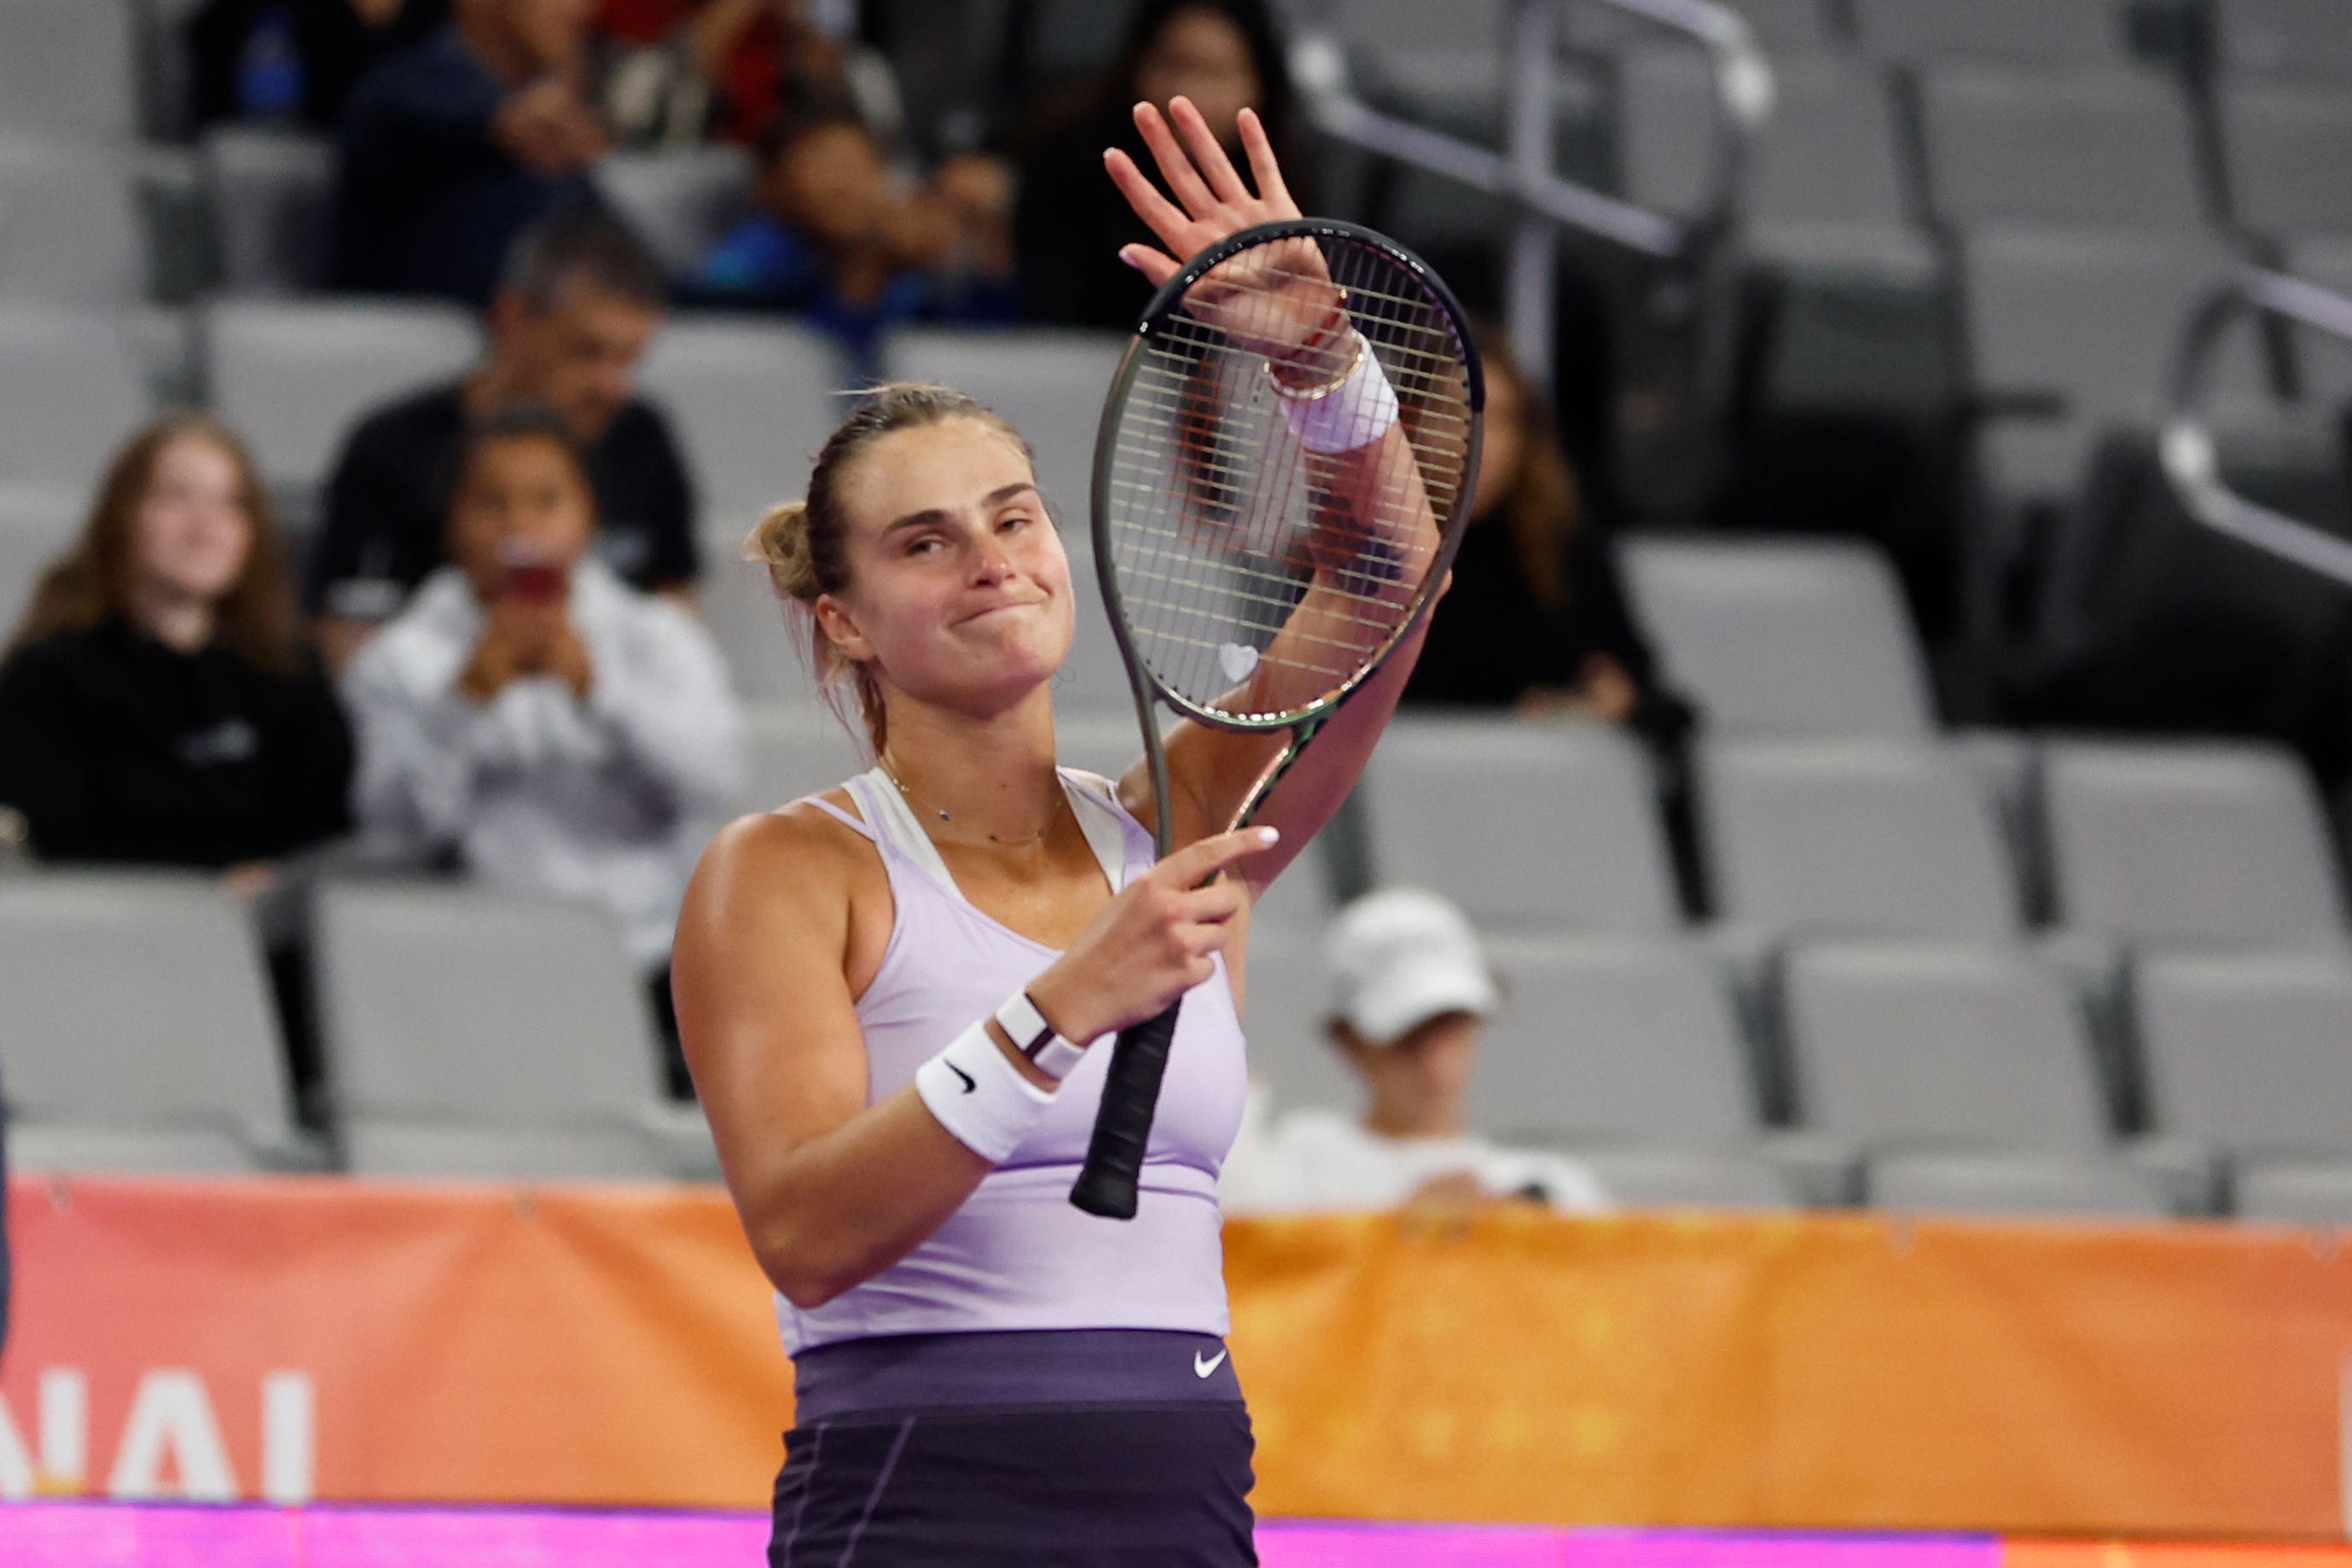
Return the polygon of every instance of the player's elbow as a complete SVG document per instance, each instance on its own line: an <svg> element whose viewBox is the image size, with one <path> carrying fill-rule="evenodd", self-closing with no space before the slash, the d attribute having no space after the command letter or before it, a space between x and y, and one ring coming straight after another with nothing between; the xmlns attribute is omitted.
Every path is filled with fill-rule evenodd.
<svg viewBox="0 0 2352 1568"><path fill-rule="evenodd" d="M801 1310L813 1310L834 1300L859 1282L860 1276L843 1260L831 1256L820 1240L788 1220L778 1219L751 1229L754 1252L771 1283L786 1300Z"/></svg>

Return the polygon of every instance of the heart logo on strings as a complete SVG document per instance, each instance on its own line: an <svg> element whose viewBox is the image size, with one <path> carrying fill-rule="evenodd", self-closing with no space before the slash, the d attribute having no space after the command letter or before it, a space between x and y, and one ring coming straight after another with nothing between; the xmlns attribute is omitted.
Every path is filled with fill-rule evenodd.
<svg viewBox="0 0 2352 1568"><path fill-rule="evenodd" d="M1260 657L1257 650L1245 645L1226 643L1218 649L1219 665L1229 680L1238 683L1247 679L1258 665Z"/></svg>

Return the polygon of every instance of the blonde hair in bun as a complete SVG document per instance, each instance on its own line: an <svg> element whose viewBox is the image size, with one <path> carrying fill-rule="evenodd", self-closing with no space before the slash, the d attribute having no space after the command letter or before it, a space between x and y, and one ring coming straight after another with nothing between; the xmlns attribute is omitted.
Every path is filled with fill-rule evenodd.
<svg viewBox="0 0 2352 1568"><path fill-rule="evenodd" d="M783 602L822 699L854 733L861 731L876 756L887 743L887 712L880 684L867 666L846 657L826 637L813 613L817 598L848 587L847 524L839 498L843 476L866 449L887 435L960 417L975 419L1003 434L1030 457L1028 446L1008 421L964 394L931 383L884 383L864 396L829 437L814 460L805 499L779 505L766 513L744 542L743 558L765 566L774 591Z"/></svg>

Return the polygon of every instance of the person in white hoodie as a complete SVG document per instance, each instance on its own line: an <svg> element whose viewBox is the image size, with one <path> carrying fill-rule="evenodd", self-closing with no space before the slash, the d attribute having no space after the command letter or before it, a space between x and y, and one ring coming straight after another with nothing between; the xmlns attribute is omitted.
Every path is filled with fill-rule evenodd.
<svg viewBox="0 0 2352 1568"><path fill-rule="evenodd" d="M458 454L448 527L449 564L425 580L404 610L352 663L341 689L360 738L354 812L374 847L420 864L454 854L467 873L505 890L592 899L606 905L668 1021L667 963L680 900L692 864L743 782L740 718L718 647L689 610L627 585L589 552L596 521L592 485L569 428L553 411L522 404L489 415L470 431Z"/></svg>
<svg viewBox="0 0 2352 1568"><path fill-rule="evenodd" d="M1329 1041L1360 1081L1365 1095L1361 1113L1303 1108L1270 1123L1256 1091L1241 1136L1223 1165L1220 1199L1227 1214L1474 1207L1492 1202L1526 1201L1569 1212L1599 1212L1611 1207L1610 1196L1588 1166L1565 1155L1499 1146L1471 1131L1466 1110L1469 1085L1486 1024L1503 999L1469 921L1456 907L1434 893L1402 887L1365 895L1339 913L1326 936L1325 955L1333 993Z"/></svg>

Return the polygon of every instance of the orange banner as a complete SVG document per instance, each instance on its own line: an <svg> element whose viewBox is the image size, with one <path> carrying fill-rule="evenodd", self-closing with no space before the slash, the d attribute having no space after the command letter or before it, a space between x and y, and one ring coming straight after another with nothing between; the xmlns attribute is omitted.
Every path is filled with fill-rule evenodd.
<svg viewBox="0 0 2352 1568"><path fill-rule="evenodd" d="M2309 1232L2236 1226L1908 1226L1868 1216L1560 1218L1510 1211L1450 1228L1374 1218L1234 1224L1226 1233L1234 1353L1260 1431L1258 1507L1266 1516L2341 1540L2348 1458L2342 1408L2352 1359L2352 1263ZM722 1194L701 1190L527 1189L281 1179L255 1183L17 1182L8 1194L18 1289L0 1397L0 1493L761 1508L780 1458L791 1388L766 1293ZM2060 1545L2026 1568L2090 1561Z"/></svg>

